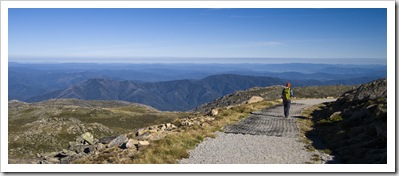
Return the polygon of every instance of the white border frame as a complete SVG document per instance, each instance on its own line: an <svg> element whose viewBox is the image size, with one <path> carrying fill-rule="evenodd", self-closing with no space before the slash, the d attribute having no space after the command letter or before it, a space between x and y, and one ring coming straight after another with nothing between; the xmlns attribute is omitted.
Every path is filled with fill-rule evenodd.
<svg viewBox="0 0 399 176"><path fill-rule="evenodd" d="M1 172L395 172L395 157L396 156L395 145L395 84L395 1L2 1L1 4ZM387 50L388 98L388 145L388 164L329 164L322 165L302 164L293 164L289 165L285 164L274 165L264 164L201 164L151 164L141 165L104 164L100 165L92 164L45 165L23 164L8 164L8 117L8 77L8 8L387 8Z"/></svg>

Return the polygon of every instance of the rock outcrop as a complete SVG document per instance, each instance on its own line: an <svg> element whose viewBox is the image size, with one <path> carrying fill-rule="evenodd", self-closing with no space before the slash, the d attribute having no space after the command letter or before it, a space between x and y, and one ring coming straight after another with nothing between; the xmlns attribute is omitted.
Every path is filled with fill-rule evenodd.
<svg viewBox="0 0 399 176"><path fill-rule="evenodd" d="M317 125L316 128L318 132L323 138L328 147L332 149L334 154L339 156L342 163L354 163L358 164L373 163L387 163L387 79L381 79L360 86L356 89L346 92L335 102L329 105L321 111L319 117L315 119Z"/></svg>
<svg viewBox="0 0 399 176"><path fill-rule="evenodd" d="M94 153L99 147L98 144L97 140L95 139L91 133L87 132L77 137L75 141L73 141L69 142L69 146L68 149L63 149L62 151L56 152L45 153L37 154L38 160L38 164L67 164L74 160L84 157L86 155Z"/></svg>
<svg viewBox="0 0 399 176"><path fill-rule="evenodd" d="M130 133L96 139L93 134L87 132L82 134L75 139L75 141L70 141L68 148L61 151L37 154L38 159L37 163L42 164L67 164L79 159L101 157L110 157L106 160L102 161L102 163L113 163L116 158L119 158L118 162L122 162L134 159L135 154L147 148L153 141L161 139L169 134L178 132L194 126L203 127L215 120L215 117L203 116L195 117L179 119L173 123L169 123L157 125L154 125L136 130ZM115 154L110 155L113 151Z"/></svg>
<svg viewBox="0 0 399 176"><path fill-rule="evenodd" d="M259 102L264 100L265 99L259 96L253 96L245 103L249 104Z"/></svg>

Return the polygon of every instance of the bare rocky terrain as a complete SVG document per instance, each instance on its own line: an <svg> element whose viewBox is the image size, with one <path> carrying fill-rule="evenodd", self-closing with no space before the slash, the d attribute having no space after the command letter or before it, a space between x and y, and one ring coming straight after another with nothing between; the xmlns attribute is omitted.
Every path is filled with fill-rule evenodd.
<svg viewBox="0 0 399 176"><path fill-rule="evenodd" d="M355 89L346 92L334 102L324 104L324 107L312 113L313 119L315 126L314 130L310 131L309 135L313 134L319 136L330 150L337 156L339 156L342 163L359 164L387 164L387 128L388 118L395 118L387 116L387 79L380 79L369 83L362 85Z"/></svg>

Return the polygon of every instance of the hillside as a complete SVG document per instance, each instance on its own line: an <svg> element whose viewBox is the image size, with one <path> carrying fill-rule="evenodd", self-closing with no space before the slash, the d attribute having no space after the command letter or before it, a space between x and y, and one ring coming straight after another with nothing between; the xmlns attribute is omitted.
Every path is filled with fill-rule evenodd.
<svg viewBox="0 0 399 176"><path fill-rule="evenodd" d="M156 124L171 122L178 118L186 117L188 113L174 112L162 112L150 107L143 105L119 101L90 101L74 99L59 99L33 103L27 103L16 101L10 101L8 109L9 113L8 119L9 137L9 159L33 158L38 153L60 150L68 147L68 142L74 139L78 136L86 132L90 132L97 138L112 136L129 131Z"/></svg>
<svg viewBox="0 0 399 176"><path fill-rule="evenodd" d="M91 79L81 82L66 89L59 90L29 99L28 102L34 102L57 98L75 98L87 100L119 100L138 103L145 104L160 110L177 111L184 111L191 110L203 104L208 103L215 99L239 90L243 90L255 87L263 87L275 85L282 85L286 83L286 79L275 78L271 77L249 76L228 74L210 76L199 80L182 80L158 82L137 83L130 81L122 81L106 79ZM299 80L289 80L296 87L312 85L331 85L335 81ZM343 81L337 80L337 82L351 85L367 81L367 79L356 81Z"/></svg>
<svg viewBox="0 0 399 176"><path fill-rule="evenodd" d="M281 93L283 86L271 86L269 87L259 87L251 88L247 90L238 91L231 94L226 95L215 100L211 102L200 106L196 108L196 112L197 111L205 113L210 111L211 109L219 107L224 107L232 105L243 104L245 103L253 97L260 97L266 100L271 100L280 99ZM294 93L295 98L320 98L335 97L339 97L342 93L355 88L356 86L333 85L335 86L308 86L304 87L292 88Z"/></svg>
<svg viewBox="0 0 399 176"><path fill-rule="evenodd" d="M146 105L130 103L125 101L82 100L76 99L51 99L51 100L34 103L26 103L18 101L10 101L9 104L9 153L11 162L23 162L23 159L32 159L32 163L38 160L34 159L37 153L43 156L49 155L53 152L72 147L70 141L78 141L80 135L89 132L93 135L93 139L112 138L125 134L144 135L137 139L151 139L154 134L164 136L164 128L159 126L165 126L169 132L177 132L186 130L187 127L192 127L196 123L206 125L213 124L208 119L215 119L214 117L202 116L198 113L165 112L159 111ZM238 112L234 119L246 117L242 113L246 114L253 111L253 105L259 108L275 104L275 100L281 90L281 86L273 86L269 87L259 87L233 93L215 101L205 106L213 109L219 107L221 116L229 116ZM317 87L306 87L295 89L296 95L300 98L313 98L317 97L322 98L336 96L354 87L348 86L319 86ZM254 104L245 104L254 96L262 97L266 99ZM171 130L167 124L172 122L179 128ZM92 158L90 161L95 163L102 162ZM78 144L84 147L91 147L86 144ZM113 152L122 152L124 149L118 149ZM217 122L218 126L222 127L223 123ZM216 130L213 126L209 126L210 129ZM228 108L229 105L233 105L233 108ZM175 119L181 119L178 123ZM236 99L240 101L232 101ZM91 157L98 157L103 155L96 156ZM157 127L150 127L154 125Z"/></svg>
<svg viewBox="0 0 399 176"><path fill-rule="evenodd" d="M183 80L148 83L136 83L129 81L120 81L104 79L91 79L87 80L63 90L55 91L44 95L29 99L29 102L33 102L56 98L74 98L90 100L120 100L145 104L156 108L160 110L176 110L183 111L192 109L199 105L203 104L223 95L239 90L245 89L256 86L266 86L279 84L283 84L284 81L277 78L261 77L255 77L235 75L218 75L216 76L212 76L199 80Z"/></svg>
<svg viewBox="0 0 399 176"><path fill-rule="evenodd" d="M303 85L321 85L320 82L324 85L345 84L362 84L380 78L386 78L386 66L382 65L342 65L320 64L217 64L101 64L75 63L53 64L30 64L14 63L10 62L8 70L9 92L8 98L22 101L26 101L31 98L44 95L57 90L64 90L83 81L90 79L105 79L118 81L127 80L137 83L152 82L160 82L180 80L199 80L214 75L222 75L231 74L253 76L271 77L289 80L307 81ZM318 80L317 84L310 82L312 80Z"/></svg>
<svg viewBox="0 0 399 176"><path fill-rule="evenodd" d="M314 124L314 130L308 132L308 136L316 135L320 136L328 149L335 155L339 157L342 163L361 164L380 164L387 163L387 79L380 79L375 81L362 85L355 89L348 91L340 96L336 102L324 104L311 113Z"/></svg>

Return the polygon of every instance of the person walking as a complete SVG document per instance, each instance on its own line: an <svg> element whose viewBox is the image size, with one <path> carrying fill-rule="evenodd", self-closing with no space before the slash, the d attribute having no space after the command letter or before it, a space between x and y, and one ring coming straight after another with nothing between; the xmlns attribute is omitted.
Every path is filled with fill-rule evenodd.
<svg viewBox="0 0 399 176"><path fill-rule="evenodd" d="M287 82L286 86L282 91L282 96L284 108L284 115L287 119L289 116L289 111L291 103L291 97L295 96L294 95L293 92L290 87L291 86L289 82Z"/></svg>

